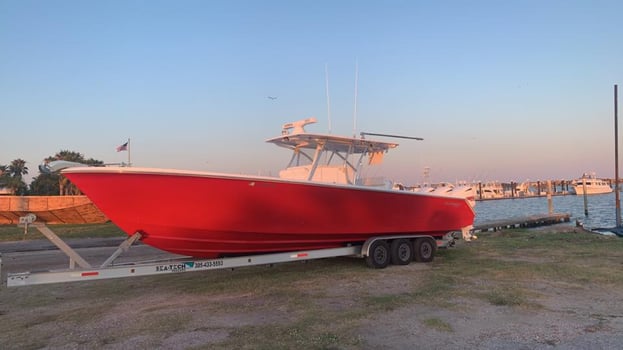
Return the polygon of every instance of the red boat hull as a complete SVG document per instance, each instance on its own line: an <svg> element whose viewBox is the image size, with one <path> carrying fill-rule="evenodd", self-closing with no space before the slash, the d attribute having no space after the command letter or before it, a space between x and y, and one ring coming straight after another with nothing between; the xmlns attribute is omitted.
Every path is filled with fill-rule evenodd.
<svg viewBox="0 0 623 350"><path fill-rule="evenodd" d="M402 234L425 234L437 237L473 224L474 211L465 199L400 191L283 180L270 178L236 176L210 173L171 171L159 169L124 168L71 168L62 173L77 185L107 217L129 235L140 232L144 243L168 252L197 257L212 258L220 256L296 250L304 250L337 247L349 243L362 242L372 236Z"/></svg>

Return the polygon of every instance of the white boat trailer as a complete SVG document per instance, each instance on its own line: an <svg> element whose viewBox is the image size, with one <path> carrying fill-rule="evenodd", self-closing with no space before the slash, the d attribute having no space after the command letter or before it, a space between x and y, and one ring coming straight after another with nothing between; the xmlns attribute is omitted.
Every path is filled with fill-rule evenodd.
<svg viewBox="0 0 623 350"><path fill-rule="evenodd" d="M277 263L347 256L364 257L371 268L384 268L390 264L405 265L413 260L425 262L432 261L436 248L446 248L454 244L454 238L450 233L442 240L435 240L432 236L419 235L379 236L368 239L365 243L337 248L309 250L212 259L196 260L190 257L159 262L141 263L132 263L112 265L116 258L131 247L142 236L138 232L127 238L105 262L98 267L93 267L43 223L33 223L37 219L33 214L20 218L20 225L35 227L70 258L70 269L38 272L7 273L6 287L66 282L86 281L137 276L142 276L233 268L249 266L277 264ZM0 270L2 265L2 260L0 255Z"/></svg>

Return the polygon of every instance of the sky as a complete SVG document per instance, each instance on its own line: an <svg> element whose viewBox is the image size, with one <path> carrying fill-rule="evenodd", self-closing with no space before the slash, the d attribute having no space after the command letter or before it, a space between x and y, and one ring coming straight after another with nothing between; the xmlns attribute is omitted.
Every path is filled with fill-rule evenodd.
<svg viewBox="0 0 623 350"><path fill-rule="evenodd" d="M307 126L307 131L351 136L362 131L423 137L424 141L397 140L400 146L386 155L380 173L408 185L423 181L424 168L430 168L430 181L514 181L576 178L590 170L602 177L614 178L614 85L623 82L623 1L334 1L132 1L0 0L0 165L18 158L26 160L32 177L38 174L37 165L63 149L109 163L128 162L128 152L116 152L116 147L130 139L130 160L134 166L174 168L272 176L287 164L291 154L263 141L280 134L282 124L314 116L319 123Z"/></svg>

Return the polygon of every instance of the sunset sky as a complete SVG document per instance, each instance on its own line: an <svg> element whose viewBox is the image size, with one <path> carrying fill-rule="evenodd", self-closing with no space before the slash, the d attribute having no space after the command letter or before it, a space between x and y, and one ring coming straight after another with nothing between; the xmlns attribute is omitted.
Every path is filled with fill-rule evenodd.
<svg viewBox="0 0 623 350"><path fill-rule="evenodd" d="M623 1L130 1L0 1L0 165L20 157L28 162L31 175L37 176L37 165L60 150L70 150L109 163L127 161L127 153L115 150L129 138L133 165L239 173L273 175L290 160L288 152L263 141L280 134L283 123L315 116L319 123L307 127L308 131L329 133L325 71L328 67L332 133L350 135L363 131L424 137L424 141L397 140L401 146L386 156L380 173L408 184L421 181L424 167L430 167L431 181L514 181L575 178L590 170L603 177L614 177L614 116L613 85L623 82ZM358 65L358 98L356 124L354 118L355 71Z"/></svg>

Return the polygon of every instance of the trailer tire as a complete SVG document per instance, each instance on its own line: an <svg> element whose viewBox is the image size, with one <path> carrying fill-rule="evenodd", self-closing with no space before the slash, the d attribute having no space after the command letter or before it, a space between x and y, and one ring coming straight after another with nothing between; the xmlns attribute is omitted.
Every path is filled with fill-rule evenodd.
<svg viewBox="0 0 623 350"><path fill-rule="evenodd" d="M420 238L415 240L415 260L418 262L429 262L433 261L436 250L436 243L433 239L429 238Z"/></svg>
<svg viewBox="0 0 623 350"><path fill-rule="evenodd" d="M410 240L406 239L396 239L391 242L390 250L391 254L391 263L395 265L408 265L413 259L414 253L413 249L413 245Z"/></svg>
<svg viewBox="0 0 623 350"><path fill-rule="evenodd" d="M389 246L387 242L383 240L378 240L373 242L370 246L368 254L366 257L366 262L369 267L377 269L381 269L387 267L390 262L390 251Z"/></svg>

